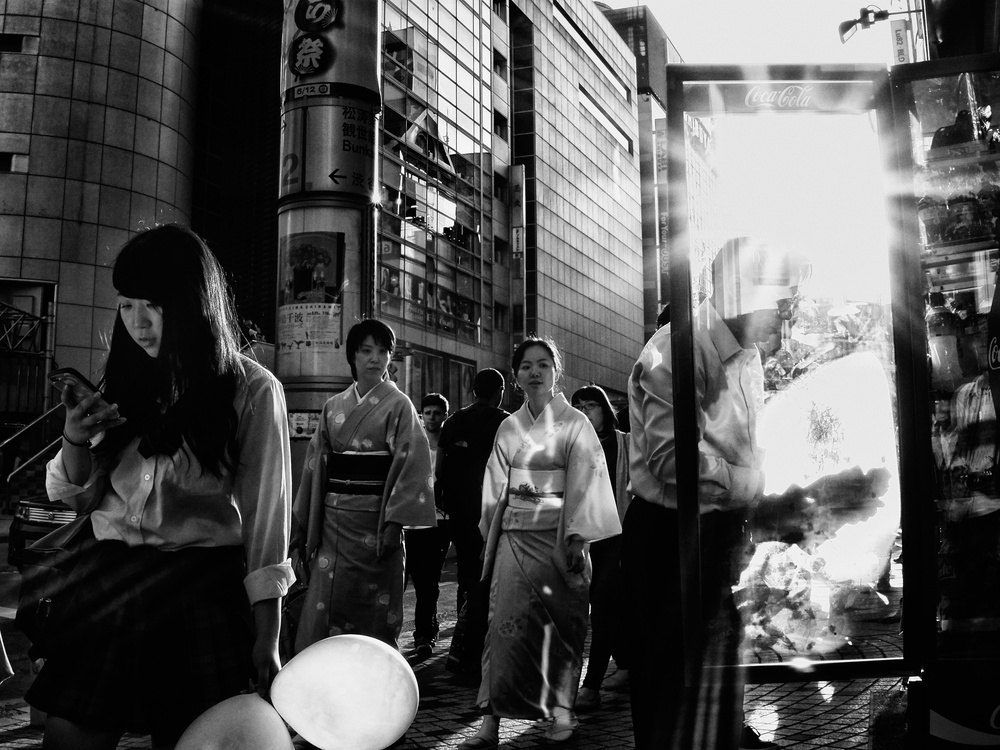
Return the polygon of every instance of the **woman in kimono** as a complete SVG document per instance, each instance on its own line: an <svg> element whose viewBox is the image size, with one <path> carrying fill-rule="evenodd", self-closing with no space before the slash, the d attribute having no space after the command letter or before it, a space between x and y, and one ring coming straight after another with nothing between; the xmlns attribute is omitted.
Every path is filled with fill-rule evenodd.
<svg viewBox="0 0 1000 750"><path fill-rule="evenodd" d="M560 742L572 737L578 722L572 710L577 693L588 621L588 594L591 567L585 543L613 536L622 532L602 447L591 422L554 389L562 368L558 350L551 341L530 336L515 349L512 362L515 379L527 398L522 408L501 424L485 474L480 529L486 539L484 577L491 576L488 630L482 660L482 680L477 700L485 717L476 736L459 746L464 750L480 750L499 746L499 718L553 718L545 739Z"/></svg>
<svg viewBox="0 0 1000 750"><path fill-rule="evenodd" d="M404 581L403 528L422 528L436 525L429 443L411 401L386 376L395 343L393 330L378 320L365 320L352 327L346 340L346 353L355 384L327 401L308 449L302 477L293 508L292 552L307 571L308 588L295 640L296 653L325 637L351 632L376 638L394 647L402 625Z"/></svg>

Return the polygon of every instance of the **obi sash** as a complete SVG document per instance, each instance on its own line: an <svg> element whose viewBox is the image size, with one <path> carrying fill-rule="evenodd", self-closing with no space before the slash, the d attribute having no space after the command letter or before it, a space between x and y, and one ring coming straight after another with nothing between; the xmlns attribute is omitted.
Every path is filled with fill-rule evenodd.
<svg viewBox="0 0 1000 750"><path fill-rule="evenodd" d="M565 470L531 470L510 468L507 503L502 515L501 528L506 531L531 531L554 530L558 528L562 512L565 478Z"/></svg>
<svg viewBox="0 0 1000 750"><path fill-rule="evenodd" d="M561 509L565 487L565 470L535 470L515 468L509 469L508 494L508 507L517 509L534 510L541 508Z"/></svg>
<svg viewBox="0 0 1000 750"><path fill-rule="evenodd" d="M326 492L347 495L375 495L380 497L384 495L386 479L390 469L393 457L387 451L367 452L343 451L326 454Z"/></svg>

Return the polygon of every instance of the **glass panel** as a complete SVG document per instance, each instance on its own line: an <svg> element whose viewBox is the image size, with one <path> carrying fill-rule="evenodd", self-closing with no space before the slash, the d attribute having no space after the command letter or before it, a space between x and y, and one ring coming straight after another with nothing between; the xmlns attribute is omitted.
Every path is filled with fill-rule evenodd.
<svg viewBox="0 0 1000 750"><path fill-rule="evenodd" d="M452 360L449 366L449 386L448 395L450 400L451 414L474 402L475 398L472 389L473 380L475 375L475 368L471 365Z"/></svg>
<svg viewBox="0 0 1000 750"><path fill-rule="evenodd" d="M900 567L893 558L901 518L889 264L889 224L871 82L740 81L684 84L685 157L687 166L688 225L696 362L716 362L697 377L701 425L699 495L703 556L733 555L734 568L703 566L703 580L732 587L743 643L728 656L750 663L890 657L883 634L899 631Z"/></svg>
<svg viewBox="0 0 1000 750"><path fill-rule="evenodd" d="M910 111L909 125L925 297L925 313L930 381L929 408L932 418L932 445L936 471L938 605L936 623L941 656L996 656L1000 651L1000 498L995 401L1000 394L992 368L1000 364L986 343L997 341L1000 308L995 297L998 258L997 219L1000 215L1000 134L992 122L992 104L1000 104L1000 72L963 73L906 83L905 95Z"/></svg>

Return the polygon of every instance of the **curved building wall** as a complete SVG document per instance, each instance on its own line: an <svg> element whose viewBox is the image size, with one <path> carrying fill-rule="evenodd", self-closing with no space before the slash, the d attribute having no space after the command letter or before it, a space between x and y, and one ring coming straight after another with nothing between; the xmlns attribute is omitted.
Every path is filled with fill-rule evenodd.
<svg viewBox="0 0 1000 750"><path fill-rule="evenodd" d="M116 251L133 230L159 222L190 222L194 155L197 37L202 0L44 0L0 1L0 194L0 296L4 286L54 285L54 318L54 361L57 366L74 366L86 374L98 375L116 304L109 278Z"/></svg>

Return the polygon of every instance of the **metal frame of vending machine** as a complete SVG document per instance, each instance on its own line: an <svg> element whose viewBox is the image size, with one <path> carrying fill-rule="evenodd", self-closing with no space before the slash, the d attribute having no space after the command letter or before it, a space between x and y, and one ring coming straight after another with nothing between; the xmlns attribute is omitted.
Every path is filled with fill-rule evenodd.
<svg viewBox="0 0 1000 750"><path fill-rule="evenodd" d="M913 728L926 738L926 747L1000 746L1000 691L985 678L1000 669L1000 474L997 470L996 401L1000 399L997 351L999 304L995 296L1000 232L1000 133L994 125L993 107L1000 108L1000 54L929 61L894 67L891 71L898 197L902 219L898 230L906 250L899 271L916 295L910 315L915 352L926 353L926 366L915 368L911 406L916 416L913 452L924 460L915 474L923 483L906 503L920 516L918 570L906 570L922 584L907 595L906 626L916 632L921 674L909 687Z"/></svg>
<svg viewBox="0 0 1000 750"><path fill-rule="evenodd" d="M879 66L717 66L667 65L667 133L669 190L667 248L669 255L680 553L683 559L699 559L698 454L694 348L695 307L711 294L713 253L727 242L756 234L761 241L813 255L811 286L803 285L798 339L792 327L782 330L790 355L764 363L770 414L767 433L775 471L804 486L821 474L861 469L868 477L877 464L891 473L891 488L870 508L849 497L829 515L839 518L824 532L779 536L765 542L797 580L781 595L743 571L741 581L748 648L744 661L748 683L766 683L921 676L931 639L927 623L933 552L924 548L933 536L928 461L927 377L921 270L912 248L912 206L898 196L894 181L902 151L896 144L888 71ZM902 539L907 573L893 595L907 601L901 653L886 656L866 647L856 603L865 597L879 606L878 592ZM686 642L697 642L700 571L688 567L680 590ZM684 652L688 677L701 667L698 652ZM752 593L769 589L771 598L754 602ZM858 447L876 433L880 442ZM804 161L816 161L811 171L802 167Z"/></svg>

